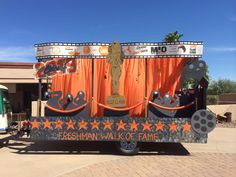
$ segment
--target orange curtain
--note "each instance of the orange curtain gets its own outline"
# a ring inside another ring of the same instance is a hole
[[[147,74],[147,95],[148,99],[151,99],[153,90],[159,91],[162,96],[166,93],[173,95],[175,91],[180,89],[180,79],[183,68],[186,62],[190,60],[185,58],[157,58],[153,59],[147,59],[147,65],[148,69]],[[125,96],[126,100],[126,107],[129,107],[144,101],[145,93],[145,59],[125,59],[122,65],[122,73],[120,79],[119,94]],[[92,63],[91,59],[77,59],[77,71],[73,74],[58,76],[53,77],[52,82],[52,90],[59,90],[63,91],[63,96],[70,92],[73,96],[77,96],[77,92],[81,90],[85,92],[85,98],[89,103],[89,110],[91,110],[92,80]],[[110,65],[106,63],[106,59],[94,59],[94,99],[98,102],[106,105],[107,96],[111,96],[111,86]],[[131,116],[144,116],[145,104],[143,103],[142,105],[133,109],[129,112]],[[103,108],[94,103],[94,112],[95,116],[103,116]]]
[[[120,78],[119,93],[120,95],[125,96],[126,100],[126,107],[129,107],[144,101],[145,87],[145,59],[125,59],[122,65],[122,73]],[[106,104],[107,96],[110,96],[112,93],[111,86],[110,65],[106,63],[106,60],[102,59],[97,59],[94,64],[95,68],[94,73],[95,73],[94,78],[94,99],[101,103]],[[144,110],[144,104],[134,109],[130,110],[130,115],[134,116],[138,116],[142,114]],[[103,113],[103,108],[102,108],[97,105],[95,105],[94,110],[95,115],[102,115]]]
[[[90,103],[89,106],[89,113],[91,109],[92,87],[92,60],[90,59],[76,59],[77,71],[71,74],[55,75],[52,79],[52,91],[62,91],[62,97],[66,96],[69,92],[70,93],[74,96],[72,97],[76,97],[78,92],[82,90],[85,94],[85,98],[84,99]]]
[[[147,60],[148,66],[148,72],[147,70],[148,76],[148,78],[147,85],[148,83],[147,92],[150,100],[151,96],[153,90],[155,90],[159,91],[161,96],[163,96],[167,93],[168,93],[173,96],[175,91],[180,89],[180,79],[184,66],[186,62],[192,60],[189,58],[161,58],[157,59],[149,59]]]

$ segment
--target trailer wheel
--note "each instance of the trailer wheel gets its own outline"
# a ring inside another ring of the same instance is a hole
[[[117,143],[118,150],[119,150],[121,154],[126,155],[136,155],[139,151],[139,147],[137,141],[127,141],[123,140],[125,141],[119,141],[121,142]]]

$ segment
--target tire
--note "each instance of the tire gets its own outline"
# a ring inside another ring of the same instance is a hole
[[[117,147],[119,151],[122,155],[130,156],[135,155],[138,153],[140,148],[139,147],[137,141],[121,141],[117,143]]]

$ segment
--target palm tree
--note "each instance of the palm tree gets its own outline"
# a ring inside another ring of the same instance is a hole
[[[183,38],[183,34],[179,34],[178,31],[173,32],[169,33],[165,36],[165,37],[163,41],[166,42],[179,42],[179,40],[182,36]]]

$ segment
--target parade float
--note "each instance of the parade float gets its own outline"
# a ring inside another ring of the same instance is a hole
[[[216,125],[215,115],[206,110],[206,92],[208,84],[206,77],[206,63],[202,60],[203,42],[142,42],[120,43],[115,41],[111,43],[67,43],[59,42],[35,44],[36,57],[38,61],[34,66],[35,70],[35,78],[39,80],[39,95],[37,116],[31,116],[31,138],[37,140],[62,140],[85,141],[115,141],[123,154],[136,154],[139,150],[139,143],[144,142],[154,142],[158,143],[167,142],[206,143],[208,134]],[[48,90],[45,94],[41,94],[41,81],[46,79]],[[46,102],[42,100],[43,96],[47,98]],[[190,85],[189,80],[194,81]]]

